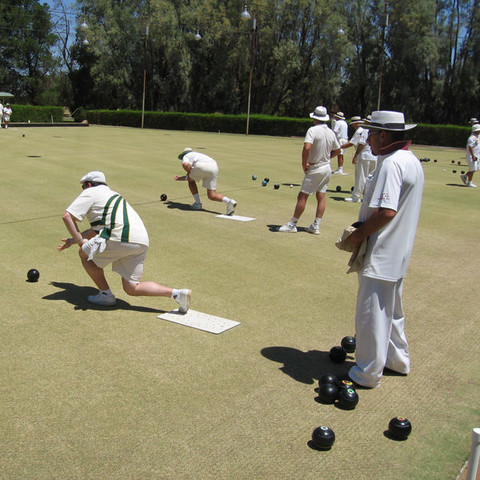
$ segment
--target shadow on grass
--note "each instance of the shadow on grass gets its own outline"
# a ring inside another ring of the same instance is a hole
[[[464,184],[452,183],[447,183],[446,186],[453,187],[467,188],[471,188],[473,187],[468,187],[468,186]]]
[[[204,208],[201,209],[203,210],[194,210],[191,208],[191,204],[187,204],[178,202],[170,201],[166,201],[165,204],[169,209],[179,209],[177,210],[196,212],[198,211],[215,214],[220,214],[220,212],[208,210]]]
[[[312,350],[305,352],[289,347],[273,346],[261,349],[261,354],[268,359],[283,364],[279,369],[285,374],[289,375],[293,379],[299,382],[307,384],[312,384],[319,380],[321,376],[327,373],[333,374],[337,376],[344,376],[355,363],[352,356],[347,356],[347,360],[339,364],[333,362],[330,358],[328,351],[324,351]]]
[[[87,297],[89,295],[95,294],[99,291],[92,287],[79,286],[71,283],[59,282],[53,281],[49,284],[61,290],[52,294],[42,297],[46,300],[65,301],[73,305],[75,310],[128,310],[147,313],[154,313],[159,314],[168,312],[165,310],[155,309],[148,307],[134,306],[129,304],[129,303],[117,298],[117,303],[114,307],[109,307],[97,305],[88,302]]]
[[[270,224],[266,226],[271,232],[280,233],[286,233],[284,232],[279,232],[279,228],[283,225]],[[305,232],[307,231],[307,227],[303,227],[297,226],[297,233]],[[286,232],[287,234],[290,232]]]

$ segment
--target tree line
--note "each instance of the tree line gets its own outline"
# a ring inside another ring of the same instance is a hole
[[[321,103],[333,111],[343,110],[347,116],[366,114],[378,108],[401,110],[415,122],[466,124],[469,118],[479,115],[477,104],[480,92],[480,0],[393,0],[387,3],[377,0],[256,0],[248,4],[249,19],[244,19],[245,3],[239,0],[78,0],[73,5],[57,0],[50,6],[35,0],[6,0],[0,7],[0,89],[12,92],[17,103],[66,105],[71,108],[140,109],[155,111],[245,113],[250,98],[250,112],[301,118]]]

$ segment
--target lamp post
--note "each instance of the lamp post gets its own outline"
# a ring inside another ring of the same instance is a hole
[[[379,23],[382,28],[382,42],[380,63],[379,72],[379,80],[378,95],[377,110],[380,110],[381,97],[382,83],[383,70],[385,51],[385,30],[388,25],[389,19],[387,11],[388,4],[385,2],[384,9],[384,13],[379,15]]]
[[[246,134],[247,136],[249,133],[249,124],[250,119],[251,99],[252,88],[253,72],[253,65],[255,45],[255,38],[257,31],[257,22],[256,18],[251,15],[248,10],[248,6],[245,4],[245,8],[240,16],[242,20],[249,22],[251,36],[250,41],[250,64],[249,81],[248,94],[247,111]]]
[[[144,28],[143,33],[144,37],[144,41],[143,70],[144,70],[143,75],[143,87],[142,106],[141,127],[143,130],[144,126],[145,100],[146,94],[146,58],[147,46],[147,42],[149,31],[149,25],[147,24]]]

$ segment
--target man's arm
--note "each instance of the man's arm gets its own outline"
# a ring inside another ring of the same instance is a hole
[[[192,167],[191,166],[189,162],[183,162],[182,164],[182,168],[188,173],[184,176],[175,176],[174,179],[178,181],[184,181],[188,180],[188,176],[190,173]]]
[[[306,142],[305,142],[303,147],[302,154],[302,168],[305,173],[308,167],[309,166],[308,161],[310,150],[312,146],[312,143]]]
[[[365,145],[359,143],[357,146],[355,153],[352,160],[352,164],[356,164],[357,162],[358,157],[363,149],[365,148]]]
[[[77,223],[77,219],[71,214],[66,210],[62,217],[62,219],[67,229],[72,237],[70,238],[64,238],[60,239],[64,242],[57,247],[58,251],[61,251],[77,243],[81,246],[87,240],[94,237],[98,233],[91,228],[84,231],[85,232],[80,232]]]
[[[360,246],[365,239],[385,226],[393,219],[397,212],[394,210],[386,208],[377,208],[374,212],[367,220],[348,237],[347,242],[356,247]]]

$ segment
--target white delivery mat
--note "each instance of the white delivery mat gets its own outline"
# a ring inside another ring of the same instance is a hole
[[[165,320],[194,328],[216,334],[219,334],[240,324],[240,322],[234,321],[208,314],[196,311],[190,309],[186,314],[180,314],[177,309],[157,316],[157,318]]]

